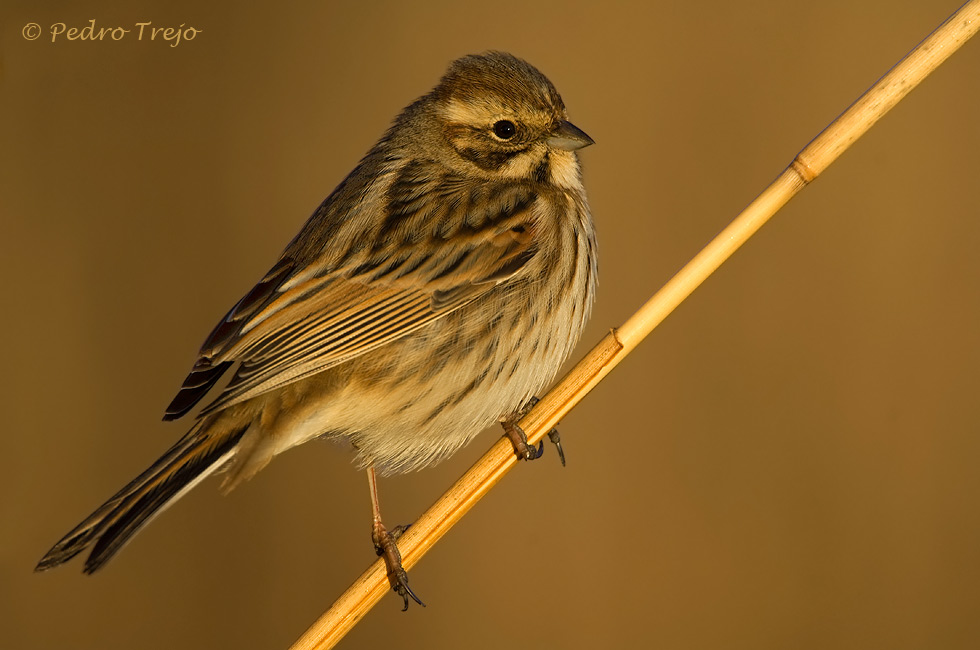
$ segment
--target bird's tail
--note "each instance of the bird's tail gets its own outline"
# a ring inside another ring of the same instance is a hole
[[[43,571],[64,563],[94,544],[83,569],[85,573],[91,573],[99,569],[156,515],[209,475],[223,466],[235,452],[248,425],[222,431],[214,425],[220,416],[214,416],[200,421],[176,444],[150,467],[100,507],[52,547],[36,566],[35,571]]]

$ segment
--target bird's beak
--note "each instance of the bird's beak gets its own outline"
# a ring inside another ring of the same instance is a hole
[[[594,144],[594,140],[588,136],[585,132],[566,120],[562,120],[557,128],[547,140],[548,145],[560,149],[568,151],[573,151]]]

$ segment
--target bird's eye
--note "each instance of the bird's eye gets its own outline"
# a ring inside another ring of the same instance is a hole
[[[493,128],[494,134],[499,138],[503,140],[507,140],[513,137],[516,132],[516,127],[513,122],[506,120],[501,120],[494,123]]]

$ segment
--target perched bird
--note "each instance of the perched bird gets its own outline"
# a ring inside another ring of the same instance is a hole
[[[535,457],[513,432],[517,417],[551,380],[576,343],[589,316],[597,282],[595,234],[575,151],[594,142],[566,119],[564,103],[551,82],[533,66],[507,53],[491,52],[456,59],[434,89],[405,108],[386,133],[312,215],[269,272],[221,320],[207,338],[192,369],[163,417],[169,421],[187,414],[229,370],[232,380],[198,415],[190,430],[169,451],[58,542],[38,563],[37,571],[60,565],[91,546],[83,571],[95,572],[159,512],[212,473],[221,473],[226,492],[255,474],[277,454],[312,439],[324,437],[349,442],[357,465],[368,470],[374,508],[373,539],[387,566],[392,588],[408,602],[410,592],[393,537],[380,522],[375,475],[417,470],[446,458],[495,421],[503,421],[520,456]]]

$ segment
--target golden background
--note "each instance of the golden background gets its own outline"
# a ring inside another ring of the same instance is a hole
[[[628,316],[760,191],[816,133],[957,7],[953,2],[557,3],[315,3],[302,7],[106,1],[3,4],[0,40],[0,207],[2,218],[3,451],[0,462],[0,645],[9,648],[284,648],[373,561],[367,482],[340,448],[315,442],[285,455],[226,499],[209,480],[157,520],[100,574],[83,577],[80,561],[39,576],[31,568],[49,546],[164,451],[187,426],[159,421],[211,326],[267,269],[323,197],[344,177],[404,105],[431,88],[454,57],[491,48],[511,51],[541,68],[562,92],[572,120],[598,142],[581,153],[600,240],[601,293],[577,357]],[[980,119],[980,43],[973,42],[947,62],[693,295],[560,425],[570,464],[562,470],[552,449],[532,466],[519,466],[411,572],[411,584],[429,606],[404,613],[390,594],[349,634],[343,648],[579,648],[647,646],[669,648],[972,648],[980,645],[980,336]],[[387,522],[410,522],[499,435],[494,430],[436,469],[381,482]],[[93,17],[99,26],[192,26],[203,31],[190,42],[50,42],[51,23],[84,28]],[[21,36],[28,21],[46,30],[36,42]]]

